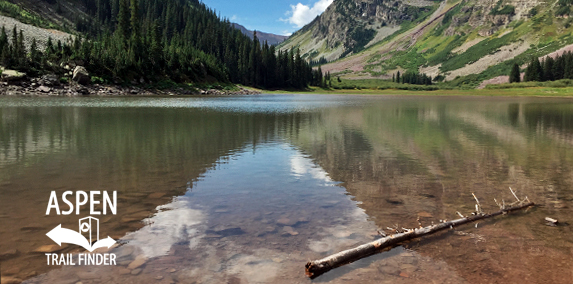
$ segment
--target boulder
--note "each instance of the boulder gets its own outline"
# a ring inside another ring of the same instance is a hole
[[[2,80],[8,82],[19,81],[26,78],[26,73],[19,72],[14,70],[12,70],[6,69],[2,71],[2,75],[1,76]]]
[[[88,89],[83,87],[82,88],[78,88],[77,91],[79,94],[84,95],[88,95],[90,94]]]
[[[40,85],[45,86],[51,87],[54,86],[58,86],[60,85],[59,78],[58,76],[53,74],[48,74],[50,75],[46,75],[42,76],[38,82]]]
[[[51,88],[46,86],[41,86],[37,88],[37,91],[44,93],[48,93],[51,92]]]
[[[80,84],[84,85],[89,84],[91,80],[88,71],[82,66],[77,66],[74,70],[72,80],[79,83]]]

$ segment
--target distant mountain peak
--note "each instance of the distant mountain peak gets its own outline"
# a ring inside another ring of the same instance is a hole
[[[276,45],[280,43],[281,43],[289,37],[287,36],[279,35],[257,31],[257,36],[261,43],[265,41],[267,41],[269,45]],[[234,28],[238,29],[248,36],[252,39],[254,34],[254,31],[249,30],[243,26],[239,24],[235,23],[231,23],[231,24]]]

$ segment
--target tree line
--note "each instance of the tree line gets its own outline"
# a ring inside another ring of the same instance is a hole
[[[525,70],[524,81],[536,81],[540,82],[545,81],[552,81],[564,79],[573,79],[573,54],[569,51],[555,58],[547,57],[541,61],[536,57],[532,58]],[[510,83],[521,82],[521,71],[519,66],[516,62],[513,66],[510,73]]]
[[[265,42],[261,44],[256,35],[252,40],[237,29],[233,28],[228,19],[221,19],[215,12],[196,0],[81,0],[89,17],[77,16],[76,27],[84,36],[78,36],[66,42],[53,43],[50,39],[45,50],[39,50],[32,47],[27,50],[23,44],[24,40],[22,33],[16,33],[12,40],[0,38],[1,58],[12,57],[6,66],[38,73],[49,71],[58,71],[54,67],[72,60],[81,61],[90,73],[110,81],[119,79],[126,80],[144,78],[150,81],[168,79],[178,82],[207,82],[211,81],[228,82],[266,88],[303,88],[316,81],[316,74],[309,63],[302,59],[299,50],[279,51]]]
[[[312,73],[312,78],[311,84],[312,86],[316,86],[324,88],[327,88],[332,87],[331,75],[330,72],[323,73],[321,66],[317,67],[319,68],[313,70]]]
[[[408,71],[403,74],[401,74],[399,70],[396,74],[393,74],[392,82],[405,84],[422,85],[432,85],[432,77],[424,73],[417,73]]]

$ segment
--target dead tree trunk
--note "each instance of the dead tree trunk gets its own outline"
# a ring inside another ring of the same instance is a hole
[[[512,206],[506,208],[505,205],[501,206],[501,210],[490,214],[484,214],[481,210],[481,206],[476,197],[477,205],[476,203],[477,214],[450,221],[445,222],[438,224],[425,227],[422,227],[382,238],[355,248],[344,251],[338,253],[322,259],[309,262],[306,265],[306,275],[312,279],[335,268],[374,254],[386,248],[395,246],[400,243],[413,239],[432,234],[440,231],[480,220],[494,217],[500,215],[534,206],[534,204],[527,199],[522,201],[518,199],[518,205]]]

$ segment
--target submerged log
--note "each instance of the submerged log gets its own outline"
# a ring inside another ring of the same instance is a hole
[[[322,259],[308,262],[305,266],[306,270],[306,275],[311,278],[314,278],[333,269],[341,266],[372,255],[377,253],[386,248],[394,247],[400,243],[417,238],[433,234],[440,231],[476,221],[493,217],[511,212],[528,208],[535,205],[533,202],[526,202],[518,200],[518,205],[507,207],[504,206],[500,208],[502,210],[489,214],[484,214],[479,207],[478,212],[473,215],[450,221],[445,222],[438,224],[409,230],[405,232],[387,236],[366,244],[359,246],[355,248],[340,252]]]

